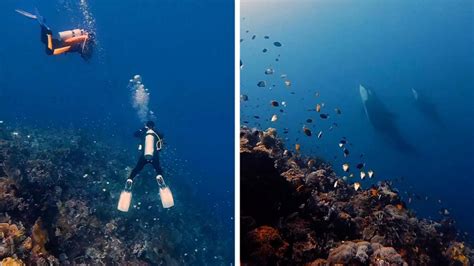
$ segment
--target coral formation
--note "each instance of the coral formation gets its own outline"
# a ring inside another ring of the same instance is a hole
[[[208,206],[201,207],[191,186],[185,183],[176,185],[175,191],[180,203],[171,210],[162,209],[154,176],[144,174],[138,178],[134,188],[133,211],[124,214],[116,210],[117,200],[127,173],[127,166],[135,164],[134,152],[128,152],[114,143],[114,148],[93,134],[82,130],[44,129],[35,129],[24,127],[15,131],[4,123],[0,127],[0,257],[1,265],[179,265],[228,264],[233,256],[233,242],[222,223]],[[166,172],[172,173],[173,169]]]
[[[366,189],[355,190],[353,186],[337,176],[330,165],[319,158],[306,158],[297,153],[286,150],[274,129],[263,131],[243,127],[240,132],[241,186],[241,214],[242,263],[249,265],[416,265],[471,265],[474,261],[474,254],[471,248],[456,239],[456,231],[451,220],[446,219],[439,222],[426,219],[417,218],[413,212],[408,209],[396,191],[385,181]]]

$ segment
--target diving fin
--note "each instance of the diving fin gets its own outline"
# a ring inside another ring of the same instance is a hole
[[[37,20],[37,16],[23,10],[19,9],[15,9],[16,12],[28,18]]]
[[[131,179],[127,179],[125,187],[123,191],[121,192],[119,200],[117,207],[118,210],[124,212],[128,212],[130,205],[132,197],[132,193],[131,190],[133,182]]]
[[[160,188],[159,191],[160,197],[162,202],[163,208],[169,208],[173,206],[174,206],[174,201],[173,196],[168,186],[163,188]]]
[[[35,8],[35,13],[36,19],[40,25],[46,27],[49,31],[50,29],[46,24],[46,22],[43,16],[40,15],[38,9]]]
[[[162,175],[157,175],[156,178],[157,181],[159,186],[159,190],[160,198],[162,202],[163,208],[169,208],[173,206],[174,206],[174,201],[173,196],[170,189],[169,188],[165,183],[163,178]]]
[[[26,11],[19,9],[15,9],[16,12],[28,18],[36,20],[40,25],[46,27],[49,31],[49,27],[46,25],[44,17],[40,15],[37,9],[35,9],[35,14],[30,13]]]

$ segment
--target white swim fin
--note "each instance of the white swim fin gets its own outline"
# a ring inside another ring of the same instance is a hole
[[[45,27],[49,30],[51,29],[46,25],[45,20],[39,13],[37,9],[35,9],[35,14],[30,13],[26,11],[19,9],[15,9],[16,12],[28,18],[36,20],[40,25]]]
[[[163,208],[169,208],[174,206],[174,201],[173,196],[169,187],[163,187],[165,188],[160,188],[159,191],[160,197],[162,202]]]
[[[128,212],[130,205],[132,197],[132,192],[131,192],[133,181],[134,180],[128,179],[127,179],[125,187],[123,191],[121,192],[119,200],[117,207],[118,210],[124,212]]]
[[[162,175],[157,175],[156,178],[157,181],[159,186],[159,192],[163,207],[165,208],[169,208],[173,206],[174,206],[174,201],[173,196],[170,189],[169,188],[165,183],[163,178]]]
[[[19,9],[15,9],[16,12],[28,18],[37,20],[38,18],[37,16],[30,13],[26,11]]]
[[[124,190],[124,191],[121,192],[117,208],[120,211],[124,212],[128,212],[130,206],[132,195],[132,193]]]

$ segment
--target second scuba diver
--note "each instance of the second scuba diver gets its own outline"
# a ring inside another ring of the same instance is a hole
[[[174,202],[172,194],[169,188],[165,183],[162,174],[162,169],[159,160],[159,151],[161,150],[163,143],[163,135],[155,131],[155,125],[153,121],[148,121],[145,126],[145,127],[135,132],[134,136],[140,139],[141,141],[139,148],[141,154],[135,167],[131,172],[126,182],[124,190],[121,192],[118,204],[117,209],[123,212],[128,212],[132,196],[132,186],[134,177],[143,169],[146,164],[151,164],[154,168],[157,175],[156,178],[159,188],[159,192],[163,207],[168,208],[174,206]]]
[[[45,46],[45,50],[47,55],[58,55],[68,53],[79,53],[83,59],[87,60],[91,58],[95,42],[94,39],[94,34],[90,33],[83,29],[76,29],[59,32],[59,39],[53,38],[53,34],[51,30],[45,23],[45,19],[36,12],[36,16],[30,13],[22,10],[14,10],[22,15],[31,19],[37,20],[40,25],[41,29],[41,41]]]

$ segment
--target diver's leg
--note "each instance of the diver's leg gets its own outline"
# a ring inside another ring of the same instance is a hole
[[[135,167],[131,172],[128,178],[129,179],[133,180],[134,177],[143,169],[147,162],[143,156],[141,156],[138,161]]]
[[[135,167],[131,172],[126,182],[125,186],[120,195],[119,200],[117,207],[117,209],[123,212],[128,212],[130,205],[132,197],[132,191],[133,179],[143,168],[146,165],[147,161],[143,158],[145,157],[141,156],[138,161]]]
[[[52,31],[45,26],[43,25],[41,25],[41,42],[45,45],[46,49],[46,53],[49,55],[53,54],[54,50],[54,44],[53,46],[54,41],[53,38]]]
[[[159,188],[159,193],[162,204],[164,208],[169,208],[173,206],[174,206],[174,201],[172,193],[170,189],[166,184],[163,178],[162,174],[162,170],[159,161],[158,157],[156,157],[152,160],[152,164],[157,174],[156,178]]]
[[[156,158],[153,158],[152,163],[153,166],[157,175],[156,178],[159,186],[162,187],[166,187],[166,185],[163,178],[163,173],[158,157],[154,157]]]
[[[163,173],[162,174],[162,169],[158,158],[156,156],[154,159],[153,157],[152,164],[153,166],[157,175],[162,175]]]

